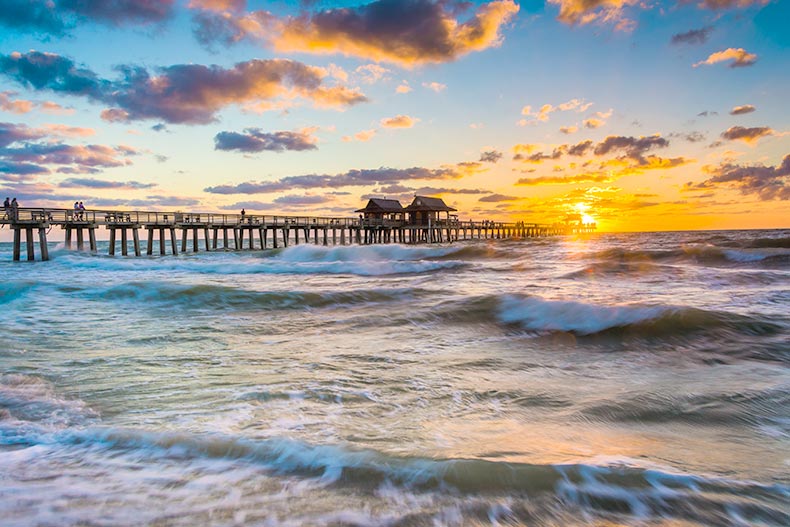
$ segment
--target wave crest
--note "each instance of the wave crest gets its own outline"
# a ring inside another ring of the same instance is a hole
[[[762,522],[768,525],[785,525],[790,518],[781,505],[790,493],[790,487],[778,483],[769,485],[755,482],[675,473],[660,467],[642,466],[634,460],[616,460],[593,463],[537,464],[469,459],[435,459],[395,456],[372,450],[357,450],[338,445],[312,445],[301,441],[277,438],[256,441],[216,435],[196,435],[184,433],[157,433],[124,429],[96,428],[43,436],[38,443],[88,449],[92,455],[130,455],[138,462],[177,459],[180,465],[205,467],[208,461],[241,463],[262,466],[274,475],[312,479],[326,486],[376,490],[452,495],[463,501],[485,496],[494,501],[515,499],[519,502],[526,499],[531,503],[553,502],[580,512],[605,515],[620,514],[634,518],[659,517],[696,521],[702,524],[721,524],[736,519]],[[518,508],[512,510],[513,519],[519,519]]]
[[[658,337],[675,337],[684,333],[717,329],[741,334],[756,335],[775,334],[781,328],[773,322],[744,315],[686,307],[631,304],[610,306],[566,300],[549,300],[534,296],[515,294],[486,295],[451,303],[443,303],[429,316],[459,323],[496,323],[517,327],[530,332],[543,333],[563,332],[584,336],[625,331],[631,336]]]
[[[593,253],[591,257],[600,261],[633,265],[655,263],[689,263],[714,266],[763,262],[767,263],[786,262],[790,257],[790,252],[780,244],[772,245],[767,241],[761,244],[733,247],[722,247],[711,245],[690,245],[676,249],[660,250],[652,250],[613,248]]]
[[[325,274],[348,274],[362,276],[378,276],[419,274],[464,267],[469,264],[456,260],[438,260],[454,250],[446,247],[415,247],[391,245],[347,246],[325,247],[305,244],[282,249],[253,252],[232,252],[186,253],[178,256],[135,258],[122,258],[70,253],[53,259],[61,265],[70,268],[117,272],[138,272],[143,271],[229,275],[242,274],[293,274],[302,275]]]

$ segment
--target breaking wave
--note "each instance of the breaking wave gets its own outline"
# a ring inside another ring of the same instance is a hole
[[[790,251],[780,246],[760,245],[755,248],[743,248],[721,247],[710,245],[692,245],[676,249],[662,250],[649,250],[614,248],[597,252],[589,255],[594,259],[606,262],[614,262],[631,264],[640,263],[689,263],[714,266],[763,262],[767,264],[772,263],[785,263],[790,261]]]
[[[628,330],[630,335],[670,337],[689,332],[719,329],[753,335],[773,334],[780,330],[780,326],[775,322],[738,314],[687,307],[631,304],[610,306],[563,300],[548,300],[538,297],[512,294],[482,296],[440,305],[433,316],[453,321],[469,323],[495,322],[535,332],[567,332],[582,336],[598,334],[619,330]]]
[[[70,268],[112,271],[123,271],[136,272],[143,271],[232,275],[237,274],[347,274],[363,276],[379,276],[417,274],[464,267],[466,263],[456,260],[437,260],[455,250],[444,247],[413,247],[394,245],[348,246],[325,247],[310,245],[301,245],[282,249],[252,252],[228,253],[224,252],[185,254],[174,257],[121,258],[69,253],[54,259],[60,264]]]
[[[517,504],[542,504],[548,508],[542,514],[552,514],[551,504],[557,504],[583,514],[637,518],[662,517],[667,519],[695,521],[705,524],[725,524],[740,521],[763,523],[767,525],[786,525],[790,519],[782,505],[790,494],[790,487],[783,484],[761,484],[756,482],[673,472],[662,467],[645,466],[628,459],[597,463],[536,464],[455,458],[437,459],[395,456],[372,450],[357,450],[335,444],[315,445],[296,440],[280,438],[249,440],[231,436],[157,432],[100,427],[37,435],[29,432],[26,445],[75,449],[92,458],[130,456],[136,464],[178,461],[185,472],[199,468],[203,472],[210,462],[220,465],[233,464],[225,469],[240,470],[242,465],[261,467],[274,477],[297,478],[318,483],[326,488],[353,489],[357,492],[400,494],[415,496],[440,493],[461,501],[485,499],[491,504],[506,500],[515,503],[504,516],[512,521],[524,521],[536,514],[533,507],[529,513]]]
[[[78,399],[67,399],[56,393],[54,385],[42,377],[19,374],[5,374],[0,377],[0,424],[18,423],[34,423],[43,430],[50,431],[88,424],[96,421],[98,414],[82,401]],[[0,433],[0,444],[8,441],[8,435]]]
[[[37,286],[37,283],[32,281],[6,281],[0,289],[0,305],[9,303],[24,297],[30,292],[34,290]]]
[[[219,308],[304,309],[372,303],[381,303],[409,299],[427,293],[423,291],[408,288],[366,289],[343,291],[317,292],[295,291],[256,291],[216,284],[181,284],[169,282],[133,282],[97,288],[61,287],[65,291],[78,294],[79,298],[88,299],[136,302],[142,302],[163,307],[196,308],[206,309]]]

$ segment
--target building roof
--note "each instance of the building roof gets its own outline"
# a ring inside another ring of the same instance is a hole
[[[378,198],[370,198],[365,208],[354,211],[360,213],[375,212],[394,213],[403,212],[404,209],[398,200]]]
[[[437,198],[421,196],[415,196],[413,202],[403,210],[410,212],[419,211],[456,211],[457,209],[447,206],[441,198]]]

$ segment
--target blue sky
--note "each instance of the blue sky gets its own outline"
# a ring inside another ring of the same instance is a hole
[[[790,173],[789,37],[782,27],[790,17],[787,1],[720,0],[661,2],[556,0],[551,2],[392,0],[345,2],[261,2],[237,0],[104,1],[78,0],[32,1],[0,0],[0,193],[17,197],[23,205],[66,208],[77,198],[96,208],[221,211],[348,216],[370,196],[396,198],[407,204],[415,194],[439,195],[465,218],[552,222],[579,210],[596,219],[604,230],[789,227]]]

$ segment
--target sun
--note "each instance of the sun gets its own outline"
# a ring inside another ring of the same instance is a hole
[[[578,213],[581,217],[582,224],[596,223],[595,218],[588,213],[589,205],[585,203],[577,203],[574,207]]]

